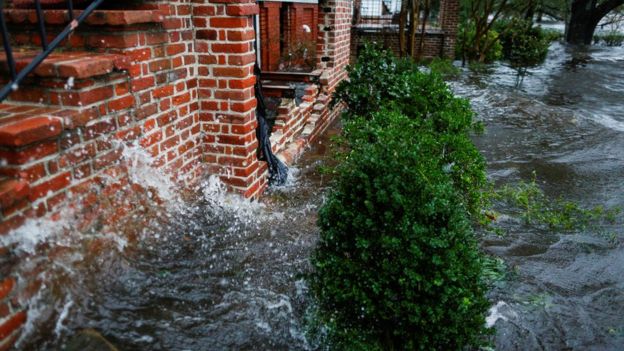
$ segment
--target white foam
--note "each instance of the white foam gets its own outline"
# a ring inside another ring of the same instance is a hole
[[[486,326],[489,328],[495,327],[494,326],[498,320],[508,321],[510,317],[511,318],[516,318],[517,315],[505,301],[499,301],[496,305],[490,308],[489,314],[486,318]]]
[[[57,220],[55,221],[48,217],[43,218],[29,219],[20,227],[10,232],[4,236],[0,236],[0,246],[5,247],[11,247],[15,253],[22,254],[26,253],[31,255],[35,254],[38,246],[44,243],[51,242],[53,238],[58,238],[63,231],[71,227],[69,221]],[[63,246],[66,244],[62,241],[56,243]]]
[[[131,182],[141,185],[147,188],[152,188],[156,190],[159,197],[164,200],[174,204],[180,201],[178,192],[176,190],[176,184],[166,175],[159,169],[154,167],[155,159],[144,149],[137,143],[128,146],[122,145],[122,154],[124,161],[128,163],[128,173]]]
[[[63,324],[69,313],[70,308],[72,307],[74,303],[73,302],[70,297],[69,295],[66,299],[67,302],[65,304],[57,320],[57,322],[55,326],[55,334],[58,338],[59,337],[61,333],[65,328]]]

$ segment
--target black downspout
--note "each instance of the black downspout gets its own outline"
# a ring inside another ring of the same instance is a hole
[[[257,123],[256,136],[259,143],[257,153],[259,160],[267,162],[269,171],[269,185],[283,185],[286,181],[288,177],[288,167],[280,160],[273,153],[270,140],[270,129],[266,119],[267,114],[265,101],[262,93],[261,72],[257,55],[258,51],[257,36],[259,35],[255,19],[254,22],[254,29],[256,33],[256,38],[254,44],[256,55],[254,70],[256,81],[254,87],[255,93],[255,97],[257,101],[256,114]]]

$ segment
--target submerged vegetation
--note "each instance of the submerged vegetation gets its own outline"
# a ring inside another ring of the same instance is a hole
[[[460,350],[469,345],[480,345],[486,332],[484,315],[490,305],[485,298],[486,284],[483,274],[483,256],[478,249],[472,225],[480,217],[486,200],[481,190],[486,185],[484,160],[468,137],[475,127],[468,103],[454,96],[438,74],[420,72],[409,62],[396,59],[388,52],[367,46],[356,65],[349,70],[350,81],[340,84],[335,97],[346,104],[344,137],[350,150],[336,172],[337,178],[328,199],[319,214],[320,240],[312,258],[313,271],[309,278],[310,288],[318,303],[317,316],[326,329],[328,342],[334,350],[399,350],[430,349]]]
[[[624,42],[624,34],[621,34],[617,32],[609,32],[611,33],[602,34],[598,34],[594,35],[594,42],[599,44],[603,44],[607,46],[621,46]]]
[[[456,49],[456,57],[468,62],[489,63],[499,60],[505,60],[515,67],[528,67],[540,64],[545,60],[551,42],[561,39],[562,34],[556,31],[543,29],[534,25],[529,21],[517,19],[499,20],[491,25],[486,34],[479,34],[474,24],[470,21],[463,22],[460,27]]]
[[[597,228],[602,224],[614,224],[622,211],[618,207],[608,209],[603,206],[596,206],[592,208],[583,208],[578,203],[560,198],[552,199],[545,194],[536,183],[535,173],[533,179],[529,182],[521,182],[515,185],[506,185],[493,192],[493,200],[505,204],[528,225],[546,225],[549,229],[566,232]]]

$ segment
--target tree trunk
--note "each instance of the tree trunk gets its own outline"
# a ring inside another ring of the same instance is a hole
[[[407,53],[406,46],[406,42],[405,33],[408,11],[407,0],[403,0],[401,3],[401,6],[399,22],[399,46],[400,56],[402,57]]]
[[[571,44],[590,45],[592,42],[594,32],[600,20],[610,12],[619,6],[624,4],[624,0],[605,0],[601,2],[594,0],[573,0],[571,8],[569,23],[567,27],[566,41]]]
[[[571,6],[570,21],[566,38],[566,41],[571,44],[582,45],[590,45],[592,42],[594,32],[598,22],[594,17],[595,8],[592,5],[591,0],[574,0]]]
[[[359,23],[361,18],[361,0],[354,0],[354,11],[352,21],[352,25],[355,25]]]
[[[420,17],[420,0],[411,0],[411,4],[410,13],[411,14],[409,32],[409,40],[408,45],[410,58],[415,58],[416,50],[416,35],[419,23]]]
[[[584,16],[577,14],[572,13],[569,26],[566,41],[571,44],[582,45],[591,45],[593,39],[593,35],[599,21],[589,16]]]

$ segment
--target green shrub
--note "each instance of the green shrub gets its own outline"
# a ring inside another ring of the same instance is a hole
[[[460,69],[454,65],[452,60],[437,58],[435,58],[427,65],[430,70],[435,73],[438,74],[445,79],[454,79],[460,76]]]
[[[537,65],[543,62],[547,56],[550,43],[549,38],[544,35],[543,31],[539,28],[533,27],[531,22],[517,19],[513,19],[507,24],[500,24],[507,29],[501,34],[500,39],[503,49],[503,57],[508,60],[513,66],[520,67],[527,67]]]
[[[334,95],[334,101],[346,102],[347,111],[343,117],[344,121],[360,120],[359,125],[364,125],[375,116],[380,117],[374,122],[379,126],[389,126],[381,114],[375,114],[383,110],[395,110],[408,117],[412,122],[410,126],[411,138],[417,138],[420,132],[432,134],[437,140],[437,149],[432,151],[431,157],[439,157],[449,169],[449,173],[463,197],[464,203],[476,220],[487,202],[481,191],[487,182],[485,175],[485,161],[473,144],[469,136],[476,126],[473,122],[473,113],[467,100],[455,97],[441,77],[434,72],[430,73],[420,72],[407,61],[397,59],[391,53],[369,46],[363,50],[362,55],[355,66],[349,68],[349,80],[343,82],[338,86]],[[364,135],[368,128],[352,128],[345,131],[346,138],[352,142],[358,138],[370,142],[377,142],[374,135]]]
[[[563,40],[564,35],[561,31],[554,29],[544,29],[542,28],[541,30],[543,38],[547,41],[551,43],[556,41],[560,41]]]
[[[603,34],[598,34],[594,35],[594,41],[597,43],[603,43],[607,46],[613,47],[614,46],[621,46],[624,42],[624,34],[621,34],[617,32],[609,32],[611,33]]]
[[[456,46],[456,57],[459,59],[466,59],[469,61],[478,61],[482,63],[490,63],[498,60],[502,58],[502,47],[500,41],[498,40],[499,34],[496,30],[491,29],[487,34],[487,35],[481,38],[475,38],[475,27],[473,23],[462,22],[459,27]],[[487,50],[479,49],[490,45]]]
[[[399,112],[381,111],[366,119],[351,119],[346,125],[352,149],[347,159],[338,169],[338,179],[326,203],[319,213],[320,240],[312,258],[314,271],[309,280],[311,290],[318,299],[321,319],[329,322],[329,336],[336,350],[461,350],[467,345],[480,344],[480,335],[485,332],[484,315],[489,305],[484,296],[486,288],[482,278],[482,257],[477,247],[463,196],[457,188],[444,156],[440,152],[440,133]]]
[[[393,53],[374,44],[367,43],[360,52],[356,64],[347,67],[349,77],[348,81],[341,82],[334,93],[333,103],[344,102],[350,115],[359,115],[363,116],[378,110],[386,103],[400,94],[404,94],[403,87],[397,84],[407,74],[417,69],[415,65],[407,60],[398,60]]]

